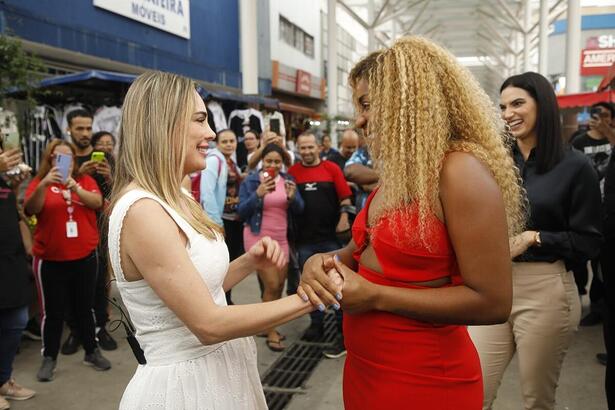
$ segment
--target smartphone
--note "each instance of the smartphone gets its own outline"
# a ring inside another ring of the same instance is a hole
[[[601,112],[602,112],[600,108],[596,107],[595,107],[590,110],[590,117],[595,118],[593,119],[599,120],[600,118]]]
[[[270,119],[270,130],[278,135],[280,135],[280,120],[275,118],[271,118],[273,119]]]
[[[3,136],[3,148],[5,151],[17,148],[17,149],[21,150],[20,138],[18,133],[14,132],[10,133],[5,133]]]
[[[95,151],[91,153],[91,161],[96,162],[103,162],[105,159],[105,152]]]
[[[56,156],[56,166],[58,170],[62,176],[62,180],[65,184],[69,175],[72,162],[72,155],[58,153]]]
[[[270,178],[275,179],[276,175],[277,177],[277,172],[276,168],[270,167],[271,168],[266,168],[263,174],[263,176],[265,179]],[[276,188],[278,187],[274,187],[274,191]]]

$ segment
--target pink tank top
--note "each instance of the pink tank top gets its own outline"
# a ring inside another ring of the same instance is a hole
[[[267,194],[264,198],[261,234],[270,235],[274,237],[278,235],[286,237],[287,228],[287,216],[288,204],[285,186],[285,180],[280,176],[277,181],[275,191]]]

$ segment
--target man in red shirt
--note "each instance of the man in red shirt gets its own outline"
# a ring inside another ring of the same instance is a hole
[[[311,133],[305,133],[296,138],[301,161],[290,168],[289,172],[295,179],[301,195],[305,202],[304,214],[299,219],[296,239],[299,263],[301,271],[306,260],[314,254],[334,251],[341,247],[336,234],[350,229],[348,214],[348,208],[351,204],[350,199],[352,193],[341,170],[334,162],[319,159],[319,147],[315,136]],[[325,306],[320,306],[318,311],[311,313],[311,323],[304,335],[303,339],[309,341],[315,341],[321,338],[324,332],[323,323]],[[338,320],[339,336],[336,345],[338,352],[327,357],[339,357],[345,354],[341,332],[341,312],[338,305],[334,307]]]

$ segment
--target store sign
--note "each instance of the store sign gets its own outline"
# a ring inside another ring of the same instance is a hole
[[[605,35],[589,37],[586,41],[586,49],[596,49],[615,48],[615,35]]]
[[[581,76],[601,75],[605,75],[612,64],[615,63],[615,48],[602,48],[600,49],[586,49],[582,50],[581,63]]]
[[[93,0],[94,6],[101,8],[159,29],[190,40],[190,0]]]
[[[296,81],[296,87],[295,91],[301,94],[310,95],[311,91],[311,74],[305,71],[301,70],[297,70]]]

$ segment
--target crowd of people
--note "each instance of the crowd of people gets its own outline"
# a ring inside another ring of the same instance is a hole
[[[405,408],[410,396],[417,409],[491,409],[507,365],[516,353],[524,404],[527,409],[553,409],[561,366],[581,318],[580,295],[587,293],[589,261],[593,275],[591,316],[583,319],[587,324],[604,317],[608,400],[615,407],[615,349],[611,317],[615,314],[612,244],[614,235],[615,195],[615,108],[608,102],[593,105],[589,125],[567,142],[562,138],[561,119],[552,85],[541,75],[529,72],[508,78],[500,87],[500,116],[473,77],[444,49],[422,38],[408,37],[359,61],[348,78],[357,110],[356,128],[343,130],[337,149],[329,136],[313,129],[302,132],[292,144],[271,130],[245,132],[241,143],[230,128],[213,132],[207,123],[207,111],[191,80],[170,73],[150,72],[137,77],[126,95],[118,138],[107,131],[92,134],[92,114],[80,108],[68,114],[68,140],[54,140],[47,146],[35,176],[8,172],[20,164],[20,150],[0,148],[0,282],[0,335],[0,410],[9,408],[8,400],[26,400],[36,393],[12,379],[12,364],[27,322],[39,322],[43,358],[36,379],[51,382],[59,354],[74,354],[83,346],[84,364],[103,371],[112,367],[100,350],[115,350],[118,344],[107,331],[109,281],[114,277],[148,364],[139,366],[124,395],[119,408],[145,408],[149,405],[200,408],[266,408],[251,335],[263,336],[270,350],[281,353],[287,346],[278,326],[309,312],[311,321],[302,338],[312,343],[323,339],[325,310],[334,310],[338,337],[323,354],[331,359],[346,356],[343,391],[346,409]],[[243,305],[233,303],[232,288],[255,270],[263,303]],[[61,346],[64,323],[71,333]],[[26,222],[36,219],[32,234]]]

